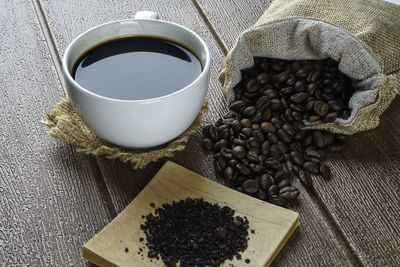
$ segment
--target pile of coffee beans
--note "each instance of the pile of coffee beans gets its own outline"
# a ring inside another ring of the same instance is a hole
[[[145,218],[145,222],[140,226],[144,233],[145,233],[149,258],[160,258],[168,266],[174,266],[179,263],[180,266],[218,266],[228,259],[236,258],[241,259],[240,252],[244,251],[247,247],[249,223],[246,217],[234,216],[235,212],[230,207],[226,206],[221,207],[216,204],[212,204],[201,199],[194,199],[188,198],[177,202],[172,202],[172,204],[163,204],[162,207],[155,209],[155,214],[148,214]],[[141,237],[140,241],[145,241]],[[249,262],[249,258],[244,261]]]
[[[214,162],[217,176],[224,179],[226,183],[237,190],[278,205],[285,206],[298,197],[299,192],[291,183],[291,177],[295,176],[306,186],[313,185],[309,174],[320,174],[328,180],[331,174],[328,166],[323,163],[327,153],[341,150],[344,146],[345,136],[317,130],[302,130],[306,123],[323,123],[332,122],[339,118],[347,118],[350,114],[348,103],[354,90],[351,79],[339,71],[337,63],[331,59],[316,61],[291,61],[263,58],[254,58],[255,63],[254,67],[242,71],[242,81],[234,87],[235,99],[229,106],[230,112],[212,125],[206,126],[203,130],[204,138],[202,142],[203,148],[214,152]]]

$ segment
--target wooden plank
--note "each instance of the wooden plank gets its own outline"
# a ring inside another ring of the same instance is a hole
[[[152,0],[145,3],[132,2],[128,4],[124,0],[117,5],[104,6],[98,5],[93,1],[77,2],[79,1],[65,3],[61,1],[41,2],[55,40],[56,46],[61,54],[70,40],[81,32],[94,25],[110,20],[132,17],[135,11],[143,9],[158,11],[162,18],[180,23],[198,32],[206,41],[210,47],[214,62],[212,68],[210,84],[208,95],[210,99],[210,111],[207,115],[204,123],[214,121],[222,115],[226,110],[225,100],[221,92],[217,77],[224,57],[195,7],[190,1],[168,1],[168,2]],[[333,228],[327,222],[322,211],[304,189],[300,188],[301,194],[299,205],[291,208],[300,214],[302,222],[300,230],[296,231],[275,262],[279,265],[317,265],[326,266],[339,265],[339,266],[356,264],[348,250],[344,247]],[[100,159],[99,164],[109,191],[117,212],[121,211],[139,192],[162,165],[166,160],[151,164],[142,171],[133,171],[130,167],[119,162],[112,162],[108,160]],[[177,154],[173,160],[181,165],[206,177],[215,180],[215,176],[212,164],[212,156],[203,152],[199,146],[200,136],[196,135],[191,138],[186,150]],[[231,28],[238,27],[235,21]],[[76,4],[80,6],[79,10],[75,9]]]
[[[103,203],[103,198],[98,187],[97,177],[92,165],[97,166],[95,162],[74,152],[74,148],[50,138],[45,127],[39,121],[63,95],[62,90],[37,17],[31,1],[16,0],[18,1],[0,1],[0,23],[1,27],[0,42],[0,79],[1,83],[0,98],[0,253],[1,266],[76,266],[85,264],[81,256],[81,246],[91,237],[109,222],[111,216]]]
[[[396,99],[384,116],[378,129],[356,135],[348,139],[349,147],[342,153],[327,161],[334,174],[334,178],[329,183],[315,178],[316,199],[324,210],[328,211],[328,216],[338,228],[348,247],[358,256],[362,263],[366,265],[377,266],[389,265],[394,266],[400,265],[400,233],[398,225],[400,210],[400,128],[400,119],[398,115],[400,111],[400,100]],[[269,1],[261,1],[256,4],[252,4],[247,1],[222,1],[214,2],[199,0],[198,3],[223,41],[231,48],[240,32],[254,24],[267,7]],[[235,18],[239,23],[227,23],[231,17]]]

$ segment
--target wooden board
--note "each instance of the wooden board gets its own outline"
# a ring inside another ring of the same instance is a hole
[[[299,215],[292,211],[261,201],[218,184],[196,174],[172,162],[168,161],[134,200],[108,225],[98,234],[84,245],[83,250],[84,257],[100,266],[163,266],[162,261],[153,259],[151,263],[148,258],[143,259],[138,253],[142,244],[138,239],[144,236],[140,226],[143,222],[142,216],[154,211],[149,204],[153,203],[158,207],[165,203],[188,198],[203,198],[207,201],[229,206],[235,210],[235,215],[248,217],[250,229],[255,230],[255,234],[249,234],[248,248],[242,253],[242,260],[226,261],[223,266],[231,264],[235,266],[268,266],[299,224]],[[251,259],[250,265],[243,262],[246,258]],[[129,248],[127,253],[124,249]],[[143,254],[147,255],[146,249]]]
[[[81,248],[84,243],[111,220],[111,216],[103,202],[103,195],[97,179],[103,180],[92,167],[97,165],[95,161],[77,153],[73,147],[49,137],[46,127],[39,122],[44,116],[63,95],[63,91],[53,64],[33,1],[17,0],[15,1],[0,1],[0,85],[0,259],[0,266],[78,266],[84,263],[81,254]]]

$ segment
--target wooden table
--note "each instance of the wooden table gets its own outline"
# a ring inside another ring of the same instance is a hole
[[[106,225],[131,201],[163,164],[165,160],[152,164],[142,171],[134,171],[128,165],[104,159],[96,159],[75,152],[75,147],[53,139],[48,136],[46,127],[39,122],[66,93],[61,71],[61,58],[68,43],[79,34],[91,27],[109,21],[133,17],[137,10],[152,10],[158,12],[161,18],[185,25],[200,34],[209,45],[213,59],[209,92],[210,108],[202,124],[212,123],[226,112],[227,106],[217,77],[225,56],[240,32],[252,25],[269,5],[269,0],[250,1],[162,0],[133,1],[59,0],[16,0],[12,1],[0,1],[0,156],[0,261],[3,266],[75,266],[90,265],[81,256],[81,246]],[[400,99],[397,98],[382,118],[379,128],[352,136],[346,150],[328,161],[335,177],[329,181],[314,179],[315,189],[310,192],[295,181],[301,193],[298,204],[291,208],[300,213],[302,223],[275,261],[274,266],[400,266]],[[200,135],[191,138],[186,150],[176,155],[172,161],[211,179],[215,179],[211,155],[204,153],[199,146]]]

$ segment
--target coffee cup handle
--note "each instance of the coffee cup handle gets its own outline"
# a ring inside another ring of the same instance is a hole
[[[159,19],[159,15],[155,12],[151,11],[138,11],[135,15],[134,19],[157,19],[155,20]]]

